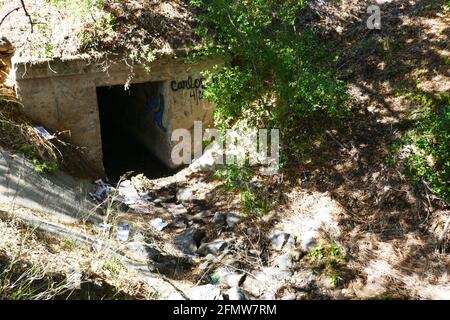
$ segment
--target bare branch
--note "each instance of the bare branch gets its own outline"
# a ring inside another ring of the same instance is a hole
[[[7,13],[1,20],[0,22],[0,26],[1,26],[8,16],[14,12],[20,10],[21,8],[22,7],[19,7],[15,8]]]
[[[31,15],[29,14],[27,10],[25,5],[24,0],[20,0],[21,4],[26,16],[28,17],[31,28],[31,33],[33,33],[34,29],[34,23],[33,23]]]

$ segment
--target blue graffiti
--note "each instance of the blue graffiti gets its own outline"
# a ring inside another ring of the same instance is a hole
[[[158,96],[160,97],[156,96],[152,97],[149,104],[150,112],[151,115],[153,119],[156,123],[162,130],[166,131],[166,130],[163,125],[163,117],[165,109],[164,100],[163,94]]]

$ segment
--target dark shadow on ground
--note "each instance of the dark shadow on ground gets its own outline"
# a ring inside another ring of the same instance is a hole
[[[308,130],[328,130],[331,134],[323,134],[319,147],[305,157],[309,162],[290,163],[284,175],[290,182],[287,186],[300,186],[304,189],[328,193],[348,212],[339,220],[344,234],[342,242],[350,248],[349,258],[359,258],[358,238],[347,236],[357,228],[362,232],[372,234],[381,242],[405,241],[408,236],[417,237],[422,243],[420,250],[409,249],[400,260],[397,266],[406,272],[434,272],[433,277],[437,278],[450,270],[448,266],[440,267],[435,263],[438,259],[433,249],[437,242],[430,233],[430,225],[427,221],[435,210],[446,207],[438,201],[429,201],[427,193],[423,188],[412,183],[393,165],[388,162],[390,154],[389,148],[411,124],[409,116],[414,106],[407,103],[400,103],[397,99],[400,94],[417,90],[414,73],[420,70],[420,78],[429,80],[438,75],[449,75],[448,62],[439,50],[448,49],[450,41],[449,28],[445,28],[439,38],[420,27],[419,18],[433,18],[442,13],[442,1],[420,0],[414,2],[398,1],[382,4],[382,30],[370,30],[366,28],[367,8],[371,3],[359,3],[359,11],[354,12],[354,20],[348,22],[339,36],[338,50],[342,52],[338,65],[342,79],[348,82],[361,97],[352,99],[352,117],[337,125],[322,123],[318,127],[309,126]],[[435,268],[424,269],[427,263],[424,259],[432,259]],[[419,267],[412,263],[420,259]],[[408,18],[410,23],[402,24]]]

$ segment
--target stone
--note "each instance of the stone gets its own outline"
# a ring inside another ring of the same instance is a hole
[[[257,234],[257,230],[255,228],[251,227],[250,227],[245,230],[245,234],[248,236],[252,236]]]
[[[291,250],[289,253],[293,260],[294,261],[299,261],[304,255],[304,253],[300,250]]]
[[[194,199],[194,195],[191,189],[179,189],[177,192],[176,197],[179,202],[183,203],[192,202]]]
[[[159,258],[160,254],[160,252],[144,243],[135,241],[136,242],[130,242],[126,244],[126,248],[129,252],[131,256],[140,260],[151,260],[155,261]]]
[[[236,213],[231,212],[226,215],[226,222],[228,226],[228,227],[233,228],[237,225],[243,221],[243,217],[240,215]]]
[[[294,293],[288,293],[282,297],[281,300],[297,300],[297,295]]]
[[[257,275],[260,279],[264,279],[270,283],[271,284],[274,282],[288,280],[292,276],[292,272],[291,271],[287,269],[283,269],[275,267],[264,267]]]
[[[169,223],[165,221],[160,218],[155,218],[157,219],[152,220],[150,224],[151,224],[152,227],[158,231],[161,231],[166,228],[169,224]]]
[[[205,233],[197,228],[191,227],[182,232],[181,234],[176,237],[175,242],[177,248],[186,253],[191,254],[196,253],[197,250],[200,243],[202,239],[205,235]]]
[[[250,300],[250,299],[247,292],[243,289],[239,287],[233,287],[231,288],[225,292],[225,296],[229,299],[227,300]]]
[[[216,255],[223,251],[227,246],[227,242],[220,240],[216,240],[211,242],[201,244],[197,251],[197,253],[204,255],[211,254]]]
[[[225,224],[226,220],[226,216],[222,213],[217,212],[214,214],[213,221],[214,223],[218,225],[222,225]]]
[[[243,289],[250,293],[253,296],[257,298],[268,299],[273,299],[278,291],[286,285],[286,282],[290,280],[292,273],[288,270],[282,270],[278,268],[274,267],[263,267],[262,270],[255,273],[252,276],[248,275],[242,285]]]
[[[177,229],[186,229],[189,223],[189,220],[184,216],[176,216],[174,220],[171,224],[171,227]]]
[[[266,288],[266,286],[260,281],[251,276],[247,276],[243,284],[242,285],[243,289],[251,295],[257,298],[261,297],[261,295],[265,292]]]
[[[246,276],[246,274],[234,273],[226,273],[222,275],[220,275],[219,282],[221,284],[231,288],[232,287],[240,287],[245,280]]]
[[[209,262],[213,262],[217,260],[216,256],[215,256],[212,254],[207,254],[205,258],[204,259]]]
[[[192,300],[223,300],[222,294],[220,289],[211,284],[207,284],[207,285],[200,286],[192,288],[189,293],[189,298]]]
[[[274,265],[280,269],[281,270],[286,271],[284,270],[289,270],[292,266],[292,258],[290,254],[284,254],[279,256],[274,259]]]
[[[178,216],[187,214],[188,212],[188,210],[181,204],[177,205],[172,203],[169,204],[165,203],[161,203],[162,207],[166,209],[168,212],[174,216]]]
[[[291,278],[290,283],[297,288],[302,291],[308,291],[311,287],[317,280],[317,276],[310,270],[307,270],[303,269],[294,273],[292,277]]]
[[[272,244],[272,248],[275,250],[280,251],[284,248],[286,247],[289,249],[294,249],[295,247],[295,240],[291,234],[278,230],[274,230],[269,234],[269,238]]]
[[[318,233],[313,231],[309,231],[311,232],[307,232],[301,235],[299,240],[300,244],[301,247],[304,251],[309,252],[313,250],[317,244],[317,241]]]
[[[209,211],[202,211],[191,217],[190,216],[190,220],[197,222],[199,222],[205,224],[211,222],[211,219],[213,219],[213,216],[211,212]]]

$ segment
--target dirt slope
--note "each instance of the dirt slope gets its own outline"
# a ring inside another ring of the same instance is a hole
[[[350,271],[341,285],[343,295],[362,298],[380,296],[389,292],[389,296],[427,298],[450,298],[450,260],[448,253],[440,251],[437,241],[449,216],[448,206],[432,196],[423,186],[415,186],[394,167],[387,164],[390,146],[408,127],[413,106],[402,92],[419,82],[424,92],[446,93],[450,89],[450,77],[448,59],[450,55],[450,14],[443,9],[443,1],[420,0],[416,1],[376,1],[381,5],[382,30],[367,30],[365,23],[368,15],[365,11],[370,2],[363,1],[342,1],[332,9],[335,24],[331,23],[343,54],[339,62],[342,78],[351,84],[353,120],[339,128],[330,128],[332,135],[327,137],[327,142],[314,153],[309,164],[292,168],[289,188],[298,189],[297,193],[321,193],[341,205],[335,216],[341,232],[333,236],[348,251]],[[289,200],[287,210],[296,212],[296,207],[300,207],[305,198],[298,196]]]
[[[32,31],[28,17],[24,13],[22,9],[13,10],[20,7],[20,1],[0,0],[0,19],[9,14],[0,27],[0,34],[7,37],[17,49],[17,55],[26,58],[38,58],[69,57],[83,55],[98,57],[96,56],[124,53],[130,58],[137,58],[141,51],[157,51],[171,54],[176,49],[184,49],[192,45],[195,38],[193,27],[195,23],[193,16],[193,9],[182,0],[169,0],[165,1],[153,0],[149,1],[139,0],[128,1],[106,0],[103,7],[96,7],[96,1],[66,1],[64,5],[56,5],[44,0],[31,0],[25,1],[27,10],[34,22]]]

